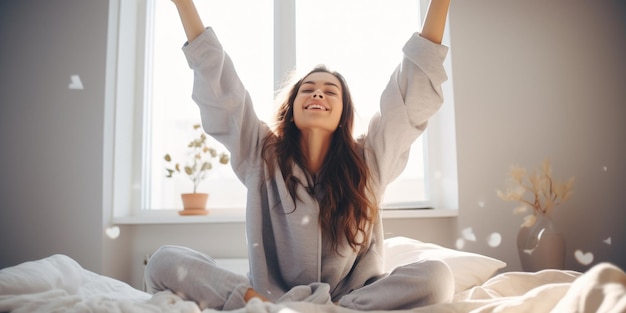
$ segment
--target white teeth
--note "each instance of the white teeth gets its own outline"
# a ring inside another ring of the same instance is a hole
[[[322,105],[316,104],[311,104],[306,107],[307,110],[313,109],[317,109],[326,111],[326,107],[325,109]]]

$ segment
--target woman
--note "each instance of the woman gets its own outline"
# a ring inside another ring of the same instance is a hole
[[[395,71],[381,98],[381,112],[372,119],[367,135],[356,141],[351,135],[354,110],[348,87],[342,76],[321,67],[316,68],[293,86],[278,112],[274,130],[258,120],[249,96],[234,70],[233,64],[210,28],[205,28],[191,0],[173,0],[178,10],[188,40],[183,50],[194,73],[193,99],[199,106],[205,131],[225,145],[230,150],[233,169],[248,190],[246,224],[250,265],[249,279],[218,268],[210,257],[184,247],[164,246],[154,253],[146,268],[146,281],[151,291],[170,290],[205,307],[223,310],[238,309],[254,297],[269,301],[308,301],[316,303],[334,303],[347,308],[362,310],[381,310],[404,309],[451,300],[454,283],[450,269],[440,261],[425,261],[398,267],[390,273],[383,273],[383,233],[379,207],[385,187],[400,174],[406,164],[411,143],[424,131],[428,120],[442,104],[441,84],[447,79],[442,64],[448,49],[440,45],[450,0],[432,0],[421,34],[417,33],[405,44],[403,61]]]

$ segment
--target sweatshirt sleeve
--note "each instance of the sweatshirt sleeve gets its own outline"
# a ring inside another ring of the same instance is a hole
[[[231,164],[238,177],[245,183],[246,171],[260,162],[260,148],[262,139],[269,130],[258,118],[253,108],[252,102],[248,93],[237,74],[232,61],[221,45],[212,28],[207,28],[200,36],[185,45],[183,49],[189,65],[194,74],[192,98],[199,106],[203,128],[207,134],[224,144],[231,154]]]
[[[415,33],[404,46],[403,50],[404,56],[401,63],[392,74],[388,83],[381,96],[380,103],[380,110],[371,120],[365,140],[366,156],[374,181],[382,190],[404,170],[412,143],[422,134],[426,127],[429,119],[436,113],[443,103],[442,85],[447,79],[443,64],[448,50],[446,46],[436,44]]]

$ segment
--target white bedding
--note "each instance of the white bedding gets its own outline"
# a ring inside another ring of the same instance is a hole
[[[0,270],[0,312],[202,312],[195,303],[183,300],[175,294],[164,292],[151,295],[136,289],[123,282],[85,270],[75,260],[63,255],[54,255],[49,257]],[[393,313],[447,312],[626,312],[626,274],[619,268],[607,263],[600,263],[585,273],[556,270],[547,270],[535,273],[511,272],[498,274],[488,279],[483,283],[458,292],[452,303],[439,304],[405,311],[397,311]],[[322,313],[348,313],[353,311],[331,305],[316,305],[308,303],[291,303],[271,304],[253,300],[244,308],[235,312]]]

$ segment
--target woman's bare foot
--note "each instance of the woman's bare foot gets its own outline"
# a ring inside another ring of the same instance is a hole
[[[252,298],[258,298],[265,302],[269,302],[269,299],[268,299],[257,292],[253,289],[251,288],[249,288],[244,296],[244,300],[247,304]]]

